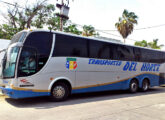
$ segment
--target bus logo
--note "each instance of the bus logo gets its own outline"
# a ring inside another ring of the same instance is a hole
[[[67,58],[66,61],[66,68],[70,70],[76,69],[77,67],[77,65],[76,58]]]

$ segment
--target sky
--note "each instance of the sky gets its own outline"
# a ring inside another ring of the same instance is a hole
[[[74,23],[82,25],[91,25],[95,27],[96,29],[101,30],[117,30],[115,27],[115,23],[118,22],[119,17],[121,16],[124,9],[126,9],[130,12],[135,12],[135,13],[138,17],[138,23],[139,24],[135,25],[135,29],[142,28],[150,27],[164,24],[164,26],[148,29],[138,30],[134,30],[132,34],[127,37],[130,38],[126,40],[126,44],[130,44],[133,45],[135,41],[148,40],[146,41],[150,42],[154,39],[159,39],[159,44],[165,44],[165,32],[164,34],[165,29],[165,9],[164,4],[165,6],[165,1],[163,0],[73,0],[75,1],[70,3],[69,19]],[[113,35],[121,36],[120,35],[117,31],[109,31],[109,34],[107,34],[99,32],[102,36],[108,37],[116,39],[123,41],[122,37],[117,37]],[[4,1],[12,3],[12,2],[17,0],[2,0]],[[49,3],[54,4],[56,4],[54,0],[49,0]],[[3,9],[4,5],[3,6],[1,2],[0,4],[0,11]],[[19,0],[20,2],[18,2],[22,5],[23,5],[23,1]],[[30,3],[35,0],[28,0],[30,5]],[[1,23],[5,21],[0,20],[0,24]],[[165,46],[163,49],[165,50]],[[134,40],[129,40],[132,39]]]
[[[124,9],[126,9],[131,12],[135,12],[135,14],[139,17],[138,20],[138,25],[135,25],[135,29],[147,27],[154,26],[162,24],[165,24],[165,9],[164,4],[165,6],[165,1],[163,0],[76,0],[71,4],[70,13],[69,15],[72,22],[80,24],[89,24],[93,25],[96,29],[105,30],[116,30],[115,25],[116,21],[117,23],[120,16],[121,16]],[[165,36],[164,32],[165,30],[165,26],[161,26],[163,27],[159,27],[150,29],[138,30],[134,30],[133,32],[128,38],[140,41],[142,40],[146,40],[149,42],[153,40],[154,39],[159,39],[159,43],[161,44],[165,44]],[[118,39],[123,40],[122,38],[107,34],[106,36],[109,37]],[[131,40],[126,40],[127,45],[128,44],[134,44],[135,41]],[[120,35],[117,30],[116,32],[112,31],[110,33],[121,36]]]
[[[0,50],[6,49],[8,46],[10,42],[11,41],[7,40],[0,39]],[[3,58],[4,54],[4,52],[1,52],[0,55],[0,60]]]

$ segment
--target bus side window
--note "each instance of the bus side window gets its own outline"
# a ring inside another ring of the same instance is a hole
[[[110,47],[108,43],[104,42],[96,41],[97,40],[92,40],[90,41],[89,42],[89,57],[91,58],[106,59],[110,59]]]
[[[159,53],[159,58],[158,56],[160,63],[165,62],[165,53],[164,52],[160,52],[162,53]],[[158,52],[157,51],[157,53],[158,53]]]
[[[60,57],[64,56],[71,57],[88,57],[88,40],[76,37],[68,36],[66,35],[56,34],[56,40],[55,47],[53,53],[52,57],[53,55],[53,57],[56,56]]]
[[[35,48],[35,49],[37,52],[36,59],[37,63],[36,67],[37,66],[36,72],[40,71],[44,66],[48,60],[48,58],[49,58],[52,46],[53,34],[50,32],[34,32],[30,33],[27,37],[25,41],[24,46],[31,48]]]
[[[108,44],[104,43],[100,49],[99,48],[98,54],[98,58],[105,59],[110,59],[110,48]]]
[[[133,52],[133,48],[130,46],[118,45],[117,50],[118,56],[120,60],[129,61],[135,61],[135,57]]]
[[[36,58],[37,53],[35,49],[31,48],[24,47],[22,51],[19,63],[18,70],[18,75],[19,77],[32,75],[33,74],[37,72],[37,63],[36,65],[37,61],[37,56]]]
[[[141,57],[141,52],[139,48],[132,48],[134,49],[135,61],[141,61],[142,60]]]

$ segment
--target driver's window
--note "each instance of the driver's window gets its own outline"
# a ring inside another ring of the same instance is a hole
[[[36,59],[37,54],[36,50],[32,48],[24,47],[21,53],[21,54],[18,67],[18,76],[20,77],[32,75],[36,73],[37,71],[37,66],[36,62],[37,58]]]

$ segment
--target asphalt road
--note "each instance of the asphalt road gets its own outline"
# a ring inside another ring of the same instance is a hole
[[[147,92],[143,93],[144,92],[139,92],[135,94],[131,94],[126,91],[104,92],[94,93],[82,94],[72,95],[67,101],[61,102],[50,102],[47,97],[35,98],[16,100],[5,97],[0,94],[0,120],[165,120],[165,88],[153,88]]]

